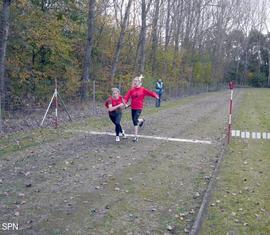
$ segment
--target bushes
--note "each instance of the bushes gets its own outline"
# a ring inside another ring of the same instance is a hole
[[[249,79],[249,81],[248,79],[249,85],[256,87],[266,87],[267,85],[267,78],[266,74],[262,73],[257,74],[256,72],[256,74],[252,74]]]

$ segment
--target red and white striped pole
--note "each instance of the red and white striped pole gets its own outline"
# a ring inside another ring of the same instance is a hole
[[[57,83],[57,79],[55,79],[55,128],[58,128],[58,90]]]
[[[231,92],[230,100],[229,105],[229,114],[228,127],[228,131],[227,135],[229,136],[227,136],[228,138],[227,140],[229,145],[231,136],[232,120],[232,109],[233,93],[234,85],[232,81],[230,81],[229,84],[229,88]]]

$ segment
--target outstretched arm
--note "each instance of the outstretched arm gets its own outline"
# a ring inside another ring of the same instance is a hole
[[[150,96],[157,99],[159,98],[158,94],[145,88],[144,87],[144,92],[145,96]]]

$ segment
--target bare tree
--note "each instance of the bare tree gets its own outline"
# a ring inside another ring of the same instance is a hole
[[[165,33],[165,45],[164,50],[165,56],[167,53],[169,44],[171,35],[171,28],[172,30],[171,23],[171,4],[172,6],[171,0],[167,0],[167,7],[166,16]],[[164,61],[164,72],[163,72],[166,76],[167,72],[167,68],[168,66],[166,58]]]
[[[167,50],[167,48],[169,44],[170,38],[171,29],[170,25],[172,24],[170,24],[171,20],[171,4],[172,6],[171,0],[167,0],[167,6],[166,19],[165,34],[165,53]]]
[[[176,70],[177,58],[177,56],[179,52],[180,36],[181,26],[183,25],[182,22],[183,8],[183,4],[182,0],[178,0],[174,10],[174,46],[174,55],[173,66],[174,70]]]
[[[152,67],[152,75],[155,75],[156,67],[157,67],[156,62],[156,57],[158,42],[158,22],[159,14],[160,4],[160,0],[156,0],[155,3],[154,13],[152,27],[152,49],[151,53]]]
[[[146,22],[147,16],[148,10],[149,12],[150,5],[152,2],[152,0],[149,0],[147,6],[145,0],[142,0],[141,5],[141,26],[139,39],[138,48],[139,53],[138,66],[138,71],[141,75],[142,74],[144,73],[146,54],[145,56],[146,38],[146,34],[147,26]]]
[[[84,59],[83,64],[82,83],[81,88],[81,101],[85,100],[88,94],[88,86],[91,74],[92,64],[92,58],[91,56],[93,44],[94,34],[94,30],[95,10],[95,5],[96,1],[94,0],[89,0],[88,9],[88,30],[86,43]]]
[[[10,10],[11,0],[3,0],[2,10],[1,15],[2,17],[1,21],[0,36],[0,77],[1,85],[0,104],[0,130],[1,132],[3,128],[2,119],[2,109],[5,98],[5,64],[6,50],[8,41],[9,29],[9,22]]]
[[[129,17],[132,0],[128,0],[128,1],[124,17],[121,23],[120,34],[117,42],[115,51],[112,65],[111,76],[111,80],[113,80],[115,76],[116,72],[117,65],[119,61],[119,57],[123,42],[124,42],[124,38],[128,22],[128,17]]]

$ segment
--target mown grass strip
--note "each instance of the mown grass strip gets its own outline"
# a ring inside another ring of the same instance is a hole
[[[225,156],[224,161],[221,166],[220,174],[217,181],[204,223],[200,234],[270,234],[270,183],[269,185],[270,173],[269,169],[270,163],[270,149],[269,140],[233,139]],[[236,115],[233,121],[234,128],[237,129],[251,131],[251,130],[266,131],[270,129],[270,89],[247,89],[244,98],[239,110],[235,110]]]

